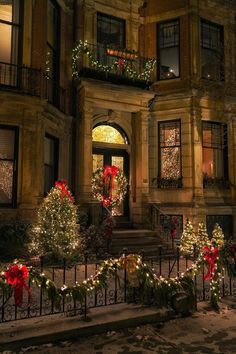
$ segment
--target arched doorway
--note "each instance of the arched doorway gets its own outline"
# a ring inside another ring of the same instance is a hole
[[[129,156],[128,151],[129,143],[128,138],[124,132],[119,126],[115,124],[110,124],[105,122],[99,124],[94,127],[92,132],[93,148],[93,171],[99,168],[109,165],[117,166],[123,171],[129,181]],[[119,217],[129,217],[129,193],[127,193],[125,199],[120,206],[112,209],[112,215]]]

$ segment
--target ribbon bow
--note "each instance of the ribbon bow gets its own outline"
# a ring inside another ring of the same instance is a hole
[[[104,188],[102,202],[103,205],[110,206],[112,202],[112,194],[114,187],[114,179],[118,172],[118,168],[115,166],[106,166],[104,170],[103,177],[103,184]]]
[[[204,260],[206,260],[209,264],[208,271],[206,275],[204,276],[204,280],[210,280],[214,277],[216,266],[215,262],[219,257],[219,249],[216,247],[212,247],[206,246],[203,248],[204,254]]]
[[[23,306],[22,305],[23,297],[23,291],[24,287],[27,290],[29,302],[30,306],[32,302],[32,296],[30,290],[30,289],[26,283],[27,282],[25,282],[28,276],[28,268],[25,266],[11,265],[7,271],[4,274],[8,283],[14,287],[14,293],[15,305],[19,307]]]
[[[70,202],[74,202],[74,199],[70,193],[67,188],[67,184],[66,180],[59,180],[61,181],[56,181],[55,183],[55,187],[57,187],[61,189],[61,195],[65,195],[72,201]]]

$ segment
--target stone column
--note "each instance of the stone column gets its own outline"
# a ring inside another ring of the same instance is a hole
[[[191,145],[192,165],[192,172],[193,180],[192,184],[193,192],[193,202],[194,206],[193,215],[193,223],[196,224],[201,221],[205,221],[205,210],[203,189],[202,166],[202,139],[201,137],[202,133],[201,112],[197,98],[193,97],[192,101],[191,124],[191,129],[192,141]]]
[[[76,165],[76,182],[75,189],[77,198],[80,203],[86,203],[90,201],[92,197],[91,192],[92,161],[92,124],[93,108],[85,103],[83,106],[81,103],[79,114],[76,125],[76,157],[75,161]]]
[[[149,193],[149,139],[148,130],[149,112],[144,110],[135,114],[134,128],[135,144],[135,157],[136,162],[135,166],[136,182],[136,200],[133,204],[133,221],[136,226],[141,226],[147,224],[147,204]]]

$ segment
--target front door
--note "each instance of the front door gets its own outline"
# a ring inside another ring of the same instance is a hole
[[[107,165],[111,166],[115,166],[121,169],[129,181],[129,156],[126,150],[120,149],[98,148],[93,148],[93,171],[96,171],[97,168],[101,168],[107,166]],[[124,216],[129,217],[129,195],[128,190],[124,200],[119,206],[112,208],[112,214],[115,216]]]

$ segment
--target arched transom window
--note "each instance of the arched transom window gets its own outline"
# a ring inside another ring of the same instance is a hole
[[[111,143],[116,144],[127,144],[127,139],[123,136],[119,130],[114,127],[110,125],[107,125],[103,124],[105,125],[100,125],[94,128],[92,132],[92,140],[95,142]]]

